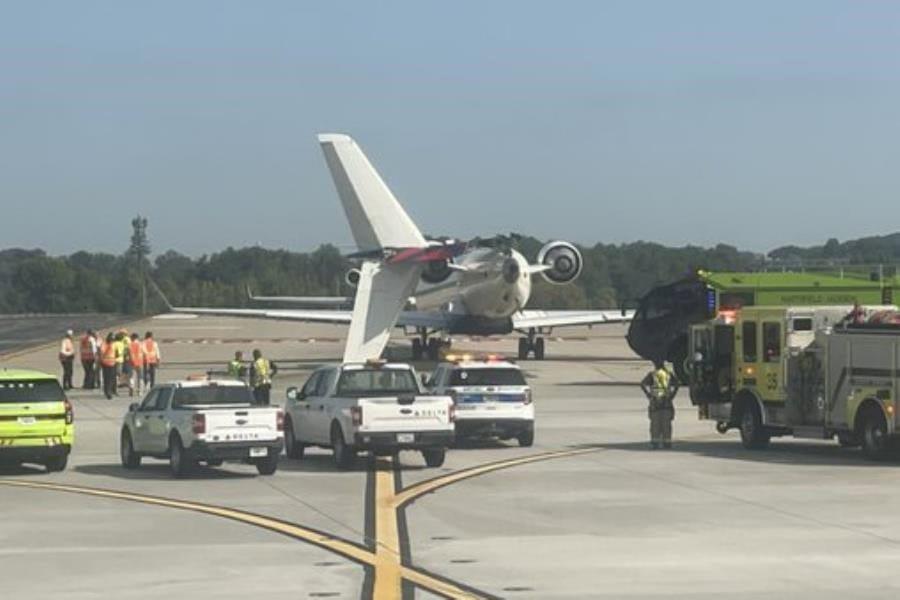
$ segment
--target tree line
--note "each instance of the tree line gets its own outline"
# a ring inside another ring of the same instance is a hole
[[[250,305],[246,287],[261,295],[353,295],[353,291],[343,279],[352,265],[333,245],[323,245],[309,253],[256,247],[232,248],[195,258],[170,250],[151,258],[145,232],[132,238],[132,246],[121,255],[81,251],[65,256],[52,256],[39,249],[9,249],[0,251],[0,313],[36,313],[91,312],[137,314],[142,311],[142,273],[153,279],[173,304],[218,307],[242,307]],[[797,264],[797,261],[825,259],[845,263],[895,262],[900,256],[900,234],[840,243],[834,240],[807,249],[788,245],[765,256],[722,244],[707,248],[692,246],[674,248],[648,242],[581,246],[585,268],[576,283],[558,286],[547,284],[538,275],[529,308],[613,308],[632,304],[652,287],[693,274],[699,268],[715,271],[743,271]],[[543,242],[532,237],[520,237],[514,244],[530,261],[534,259]],[[166,306],[154,292],[146,293],[147,311],[162,312]]]

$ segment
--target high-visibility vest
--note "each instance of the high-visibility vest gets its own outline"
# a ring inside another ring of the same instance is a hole
[[[149,365],[154,365],[159,363],[159,352],[157,343],[152,338],[148,338],[143,341],[143,350],[145,363]]]
[[[255,378],[254,386],[259,386],[269,384],[271,384],[271,369],[270,362],[263,357],[261,357],[254,362]]]
[[[95,357],[93,339],[87,335],[83,335],[80,340],[80,352],[81,360],[87,362],[93,361]]]
[[[229,362],[227,372],[231,376],[236,377],[240,377],[243,366],[241,361],[235,359]]]
[[[665,368],[654,370],[653,375],[653,384],[652,388],[654,394],[657,398],[662,399],[668,395],[671,375]]]
[[[100,349],[100,361],[102,366],[109,367],[115,366],[116,362],[116,353],[115,342],[111,343],[103,342]]]
[[[113,346],[115,351],[115,362],[121,365],[124,364],[125,342],[121,340],[117,340],[113,342]]]
[[[142,345],[139,340],[133,340],[129,345],[130,363],[135,367],[143,367],[144,363],[144,357]]]

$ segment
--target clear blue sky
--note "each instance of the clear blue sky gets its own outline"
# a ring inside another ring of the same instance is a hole
[[[249,244],[305,250],[327,241],[349,247],[351,238],[314,136],[318,131],[341,131],[355,136],[423,231],[464,237],[514,231],[587,243],[651,240],[674,245],[726,242],[754,250],[899,230],[900,167],[900,3],[867,1],[629,2],[87,2],[79,2],[2,1],[0,43],[0,246],[43,247],[56,254],[86,248],[119,252],[127,246],[132,215],[147,215],[154,252],[174,248],[192,255]]]

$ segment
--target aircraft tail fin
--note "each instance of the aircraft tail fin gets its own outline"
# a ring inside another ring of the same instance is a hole
[[[320,134],[318,138],[356,243],[360,251],[380,250],[387,248],[421,248],[427,245],[425,238],[353,139],[344,134]]]

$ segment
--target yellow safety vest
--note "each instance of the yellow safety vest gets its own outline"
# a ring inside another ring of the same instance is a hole
[[[262,357],[254,361],[255,379],[255,386],[271,384],[271,367],[269,361]]]
[[[655,396],[660,399],[665,398],[669,392],[669,388],[671,375],[665,368],[654,370],[653,375],[653,386],[652,388]]]

